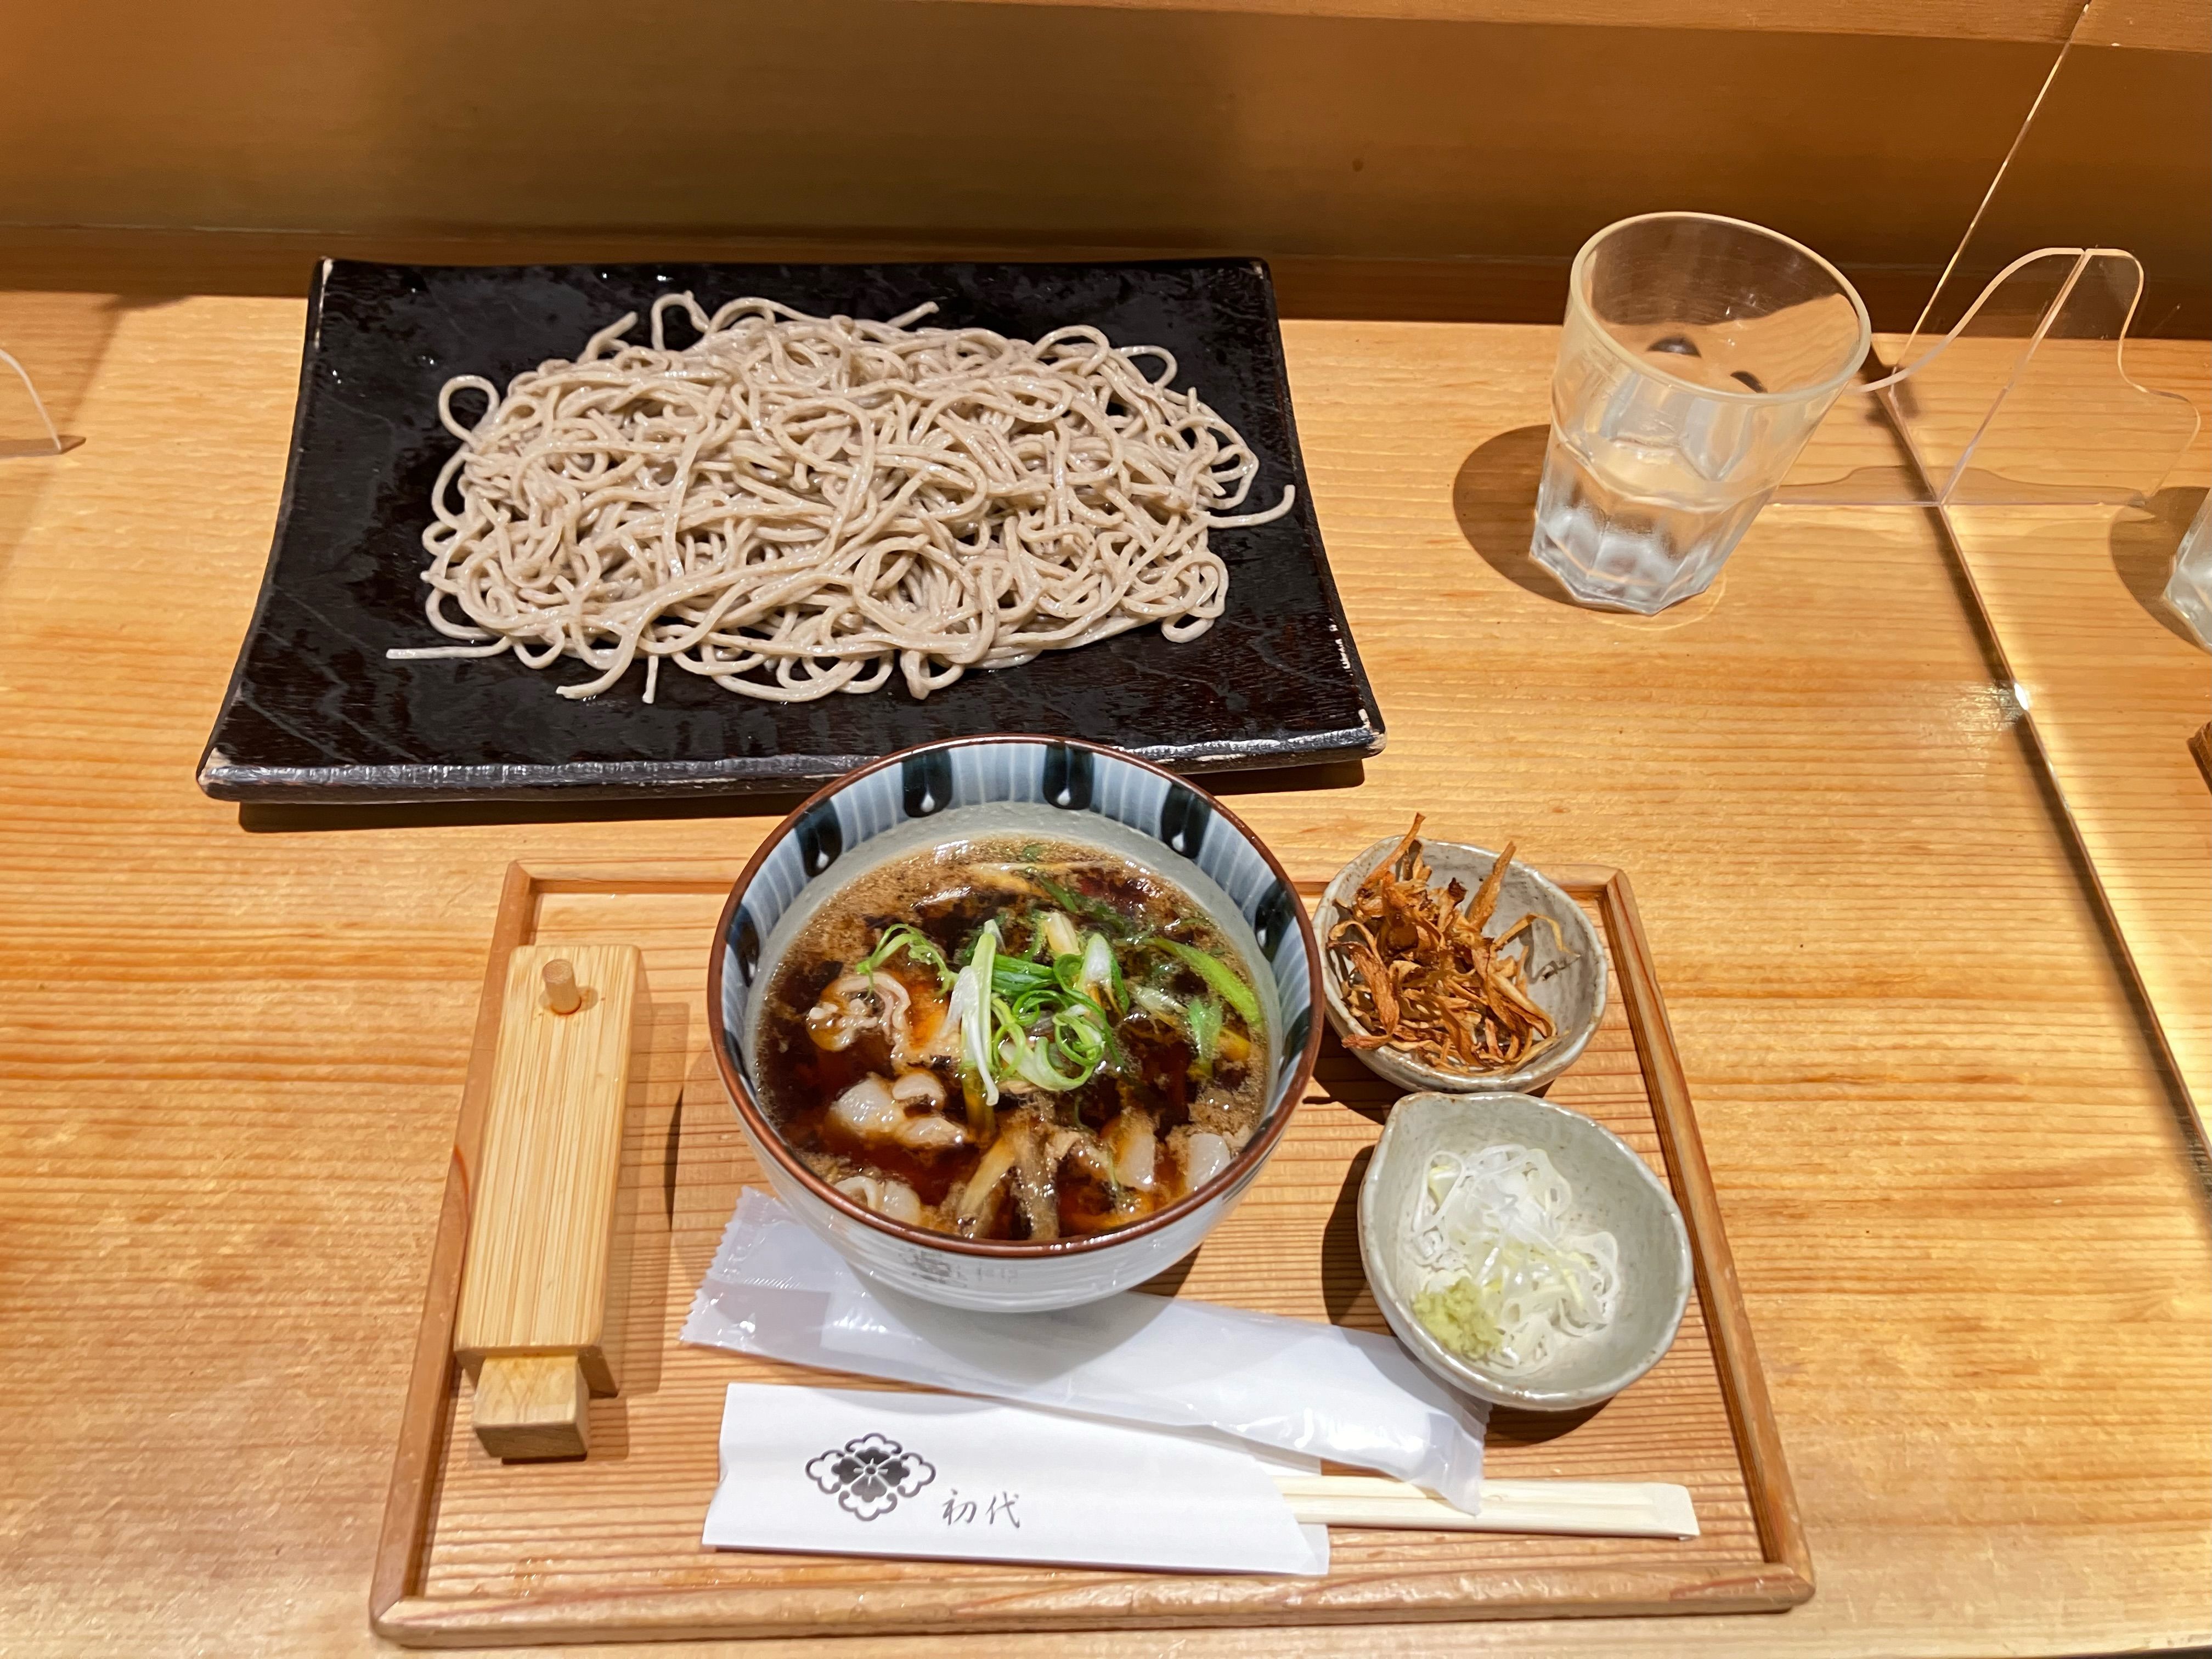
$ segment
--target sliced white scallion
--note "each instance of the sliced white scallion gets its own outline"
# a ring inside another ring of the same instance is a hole
[[[1080,934],[1073,921],[1063,912],[1054,909],[1041,912],[1038,925],[1053,957],[1080,954],[1084,948]]]
[[[1441,1343],[1503,1376],[1523,1376],[1540,1369],[1568,1343],[1603,1330],[1613,1320],[1620,1282],[1616,1240],[1608,1231],[1570,1231],[1565,1218],[1572,1200],[1572,1189],[1542,1150],[1504,1144],[1467,1157],[1440,1152],[1431,1161],[1413,1219],[1413,1247],[1423,1276],[1414,1300],[1415,1315]]]
[[[1109,1012],[1119,1012],[1119,1000],[1115,996],[1115,966],[1112,946],[1102,933],[1089,933],[1082,949],[1082,964],[1077,977],[1076,988]]]
[[[987,923],[978,939],[973,959],[957,973],[950,999],[948,1018],[958,1024],[958,1051],[963,1069],[975,1073],[987,1105],[995,1108],[1000,1098],[991,1038],[994,1017],[988,989],[999,939],[995,922]]]
[[[1130,995],[1134,1005],[1170,1023],[1180,1024],[1182,1019],[1182,1006],[1172,997],[1152,987],[1138,985],[1130,987]]]

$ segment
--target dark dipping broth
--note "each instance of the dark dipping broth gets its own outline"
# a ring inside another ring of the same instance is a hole
[[[957,842],[890,862],[831,899],[781,956],[756,1025],[755,1073],[765,1112],[811,1170],[850,1199],[894,1219],[968,1238],[1036,1242],[1094,1234],[1135,1222],[1204,1187],[1246,1146],[1264,1117],[1269,1048],[1252,975],[1231,944],[1187,893],[1126,859],[1085,844],[1012,840]]]

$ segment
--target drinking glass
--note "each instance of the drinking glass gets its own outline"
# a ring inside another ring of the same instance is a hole
[[[2200,643],[2212,647],[2212,494],[2207,494],[2178,547],[2174,568],[2164,592],[2167,603],[2185,620]]]
[[[1747,222],[1695,213],[1660,213],[1624,220],[1592,236],[1573,262],[1565,325],[1553,386],[1553,413],[1531,551],[1583,603],[1650,614],[1705,591],[1866,355],[1871,334],[1862,299],[1834,266],[1794,240]]]

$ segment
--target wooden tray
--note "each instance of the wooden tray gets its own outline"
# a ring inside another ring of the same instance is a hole
[[[699,1536],[714,1486],[725,1383],[818,1379],[800,1367],[679,1345],[675,1338],[744,1185],[764,1185],[712,1064],[703,991],[711,932],[738,864],[511,866],[502,893],[372,1589],[373,1628],[404,1645],[445,1646],[707,1637],[1423,1620],[1781,1610],[1812,1595],[1811,1567],[1680,1067],[1626,880],[1605,868],[1550,872],[1594,914],[1612,957],[1614,993],[1598,1035],[1549,1096],[1607,1124],[1671,1179],[1697,1255],[1697,1291],[1670,1354],[1646,1377],[1601,1408],[1559,1417],[1498,1411],[1490,1420],[1486,1472],[1498,1477],[1680,1482],[1692,1492],[1703,1535],[1683,1541],[1336,1529],[1327,1579],[1213,1577],[708,1551]],[[485,1455],[466,1428],[452,1334],[466,1237],[468,1198],[508,951],[525,942],[635,942],[647,964],[617,1212],[609,1321],[623,1364],[623,1393],[592,1402],[592,1456],[574,1463],[503,1464]],[[1355,1233],[1358,1185],[1395,1093],[1330,1038],[1285,1139],[1235,1214],[1154,1289],[1377,1331],[1386,1328],[1360,1269]],[[1310,904],[1323,884],[1299,883]]]

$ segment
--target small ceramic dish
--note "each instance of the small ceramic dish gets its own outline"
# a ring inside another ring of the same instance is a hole
[[[1578,1059],[1597,1028],[1606,1003],[1607,972],[1604,948],[1583,906],[1557,885],[1516,859],[1507,872],[1487,933],[1496,938],[1532,911],[1558,922],[1567,950],[1560,951],[1547,928],[1534,927],[1530,970],[1533,996],[1556,1024],[1556,1034],[1523,1064],[1504,1071],[1467,1072],[1434,1067],[1393,1048],[1352,1049],[1368,1067],[1401,1089],[1451,1093],[1534,1091],[1547,1085]],[[1399,847],[1401,837],[1374,843],[1340,871],[1325,890],[1316,910],[1314,929],[1322,945],[1322,981],[1327,1015],[1340,1038],[1365,1034],[1345,1003],[1342,966],[1326,942],[1363,881]],[[1457,878],[1470,894],[1486,878],[1498,855],[1492,850],[1424,837],[1421,854],[1431,871],[1431,889]]]
[[[1648,1371],[1671,1346],[1686,1306],[1693,1276],[1692,1257],[1680,1213],[1666,1186],[1627,1143],[1581,1115],[1520,1093],[1460,1096],[1407,1096],[1391,1114],[1361,1187],[1358,1233],[1364,1270],[1380,1306],[1396,1336],[1428,1369],[1454,1387],[1495,1404],[1561,1412],[1594,1405],[1620,1392]],[[1545,1151],[1573,1192],[1567,1219],[1573,1231],[1608,1231],[1616,1240],[1622,1283],[1614,1321],[1603,1333],[1569,1344],[1548,1364],[1526,1376],[1504,1378],[1443,1347],[1412,1312],[1420,1271],[1413,1254],[1413,1220],[1431,1158],[1439,1151],[1467,1155],[1504,1143]]]

